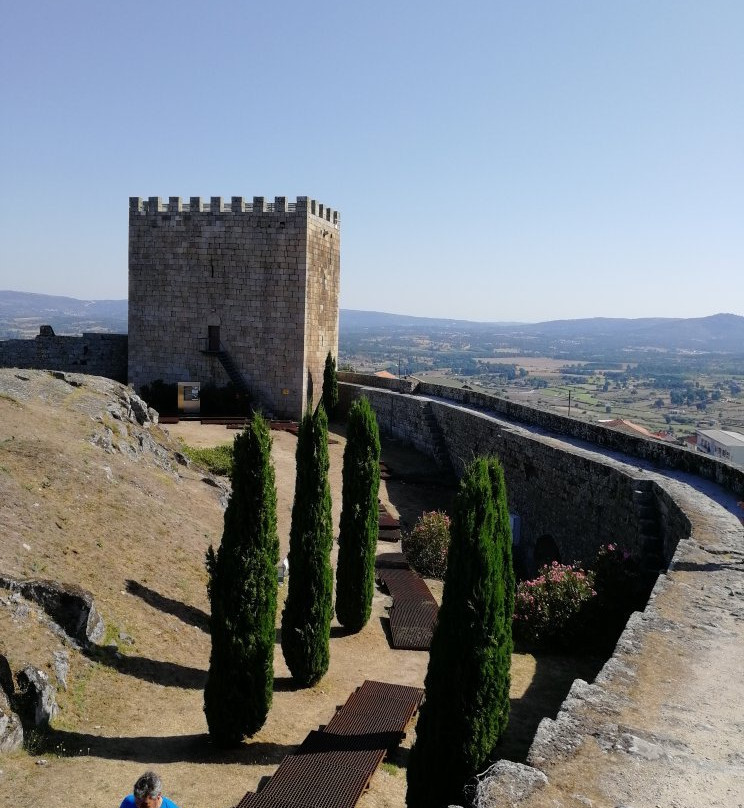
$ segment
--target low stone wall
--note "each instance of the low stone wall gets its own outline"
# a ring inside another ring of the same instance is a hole
[[[412,377],[398,378],[392,378],[380,377],[373,374],[367,374],[345,371],[339,371],[338,376],[339,382],[343,382],[360,385],[368,385],[403,393],[412,393],[419,384],[418,380]]]
[[[128,338],[126,334],[85,333],[81,336],[56,336],[50,326],[42,326],[39,334],[33,339],[23,339],[0,341],[0,367],[13,367],[81,373],[106,377],[123,383],[127,381]]]
[[[534,567],[534,551],[539,539],[555,542],[563,562],[592,562],[601,544],[617,541],[641,556],[645,553],[643,519],[645,515],[636,506],[634,494],[649,477],[639,468],[635,474],[626,464],[598,457],[585,449],[570,447],[487,413],[475,411],[440,400],[341,383],[339,387],[342,410],[347,408],[353,398],[365,394],[376,414],[381,432],[405,441],[424,453],[434,456],[436,446],[444,444],[455,472],[460,475],[469,461],[478,455],[494,454],[504,466],[510,512],[520,517],[520,560],[529,571]],[[689,534],[689,525],[672,499],[652,485],[665,562],[670,561],[679,538]]]
[[[713,481],[744,498],[744,469],[678,445],[628,434],[599,424],[586,422],[480,392],[409,379],[413,386],[412,392],[418,395],[447,400],[477,410],[490,413],[513,422],[539,427],[558,434],[586,441],[604,449],[615,451],[649,461],[661,468],[670,468],[694,474]],[[353,374],[355,384],[386,389],[394,389],[380,383],[388,381],[372,375]]]

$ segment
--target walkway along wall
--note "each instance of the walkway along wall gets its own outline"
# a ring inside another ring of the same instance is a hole
[[[535,567],[535,549],[540,540],[556,544],[562,562],[592,562],[599,546],[611,542],[620,542],[659,569],[669,563],[679,538],[689,533],[689,524],[679,508],[652,483],[641,468],[633,475],[624,464],[607,459],[602,462],[583,450],[490,414],[474,411],[450,402],[418,395],[404,394],[341,382],[342,407],[361,394],[366,396],[375,412],[382,432],[403,440],[430,456],[436,456],[436,446],[444,441],[452,468],[459,477],[471,458],[485,454],[495,454],[504,465],[510,512],[519,515],[521,525],[519,554],[528,571]],[[648,509],[648,498],[641,495],[649,493],[652,511]]]

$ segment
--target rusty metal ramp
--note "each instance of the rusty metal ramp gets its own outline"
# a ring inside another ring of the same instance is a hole
[[[433,633],[438,617],[438,607],[436,602],[423,602],[407,600],[395,601],[389,612],[390,628],[393,647],[397,649],[416,650],[426,650],[430,648]]]
[[[385,587],[394,601],[389,612],[391,643],[393,648],[409,650],[429,650],[433,632],[438,616],[438,606],[424,580],[411,570],[387,565],[377,568],[376,576],[381,585]]]
[[[398,743],[423,698],[424,689],[367,680],[347,700],[323,731],[312,731],[294,754],[287,756],[265,786],[258,793],[248,791],[236,808],[354,808],[389,747]]]

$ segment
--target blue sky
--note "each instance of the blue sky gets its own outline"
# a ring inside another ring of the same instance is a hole
[[[342,307],[492,321],[532,321],[593,316],[702,316],[722,311],[744,314],[744,4],[739,0],[491,0],[487,2],[251,2],[28,0],[4,3],[0,42],[0,288],[91,298],[124,298],[127,293],[127,213],[129,196],[307,195],[342,212]]]

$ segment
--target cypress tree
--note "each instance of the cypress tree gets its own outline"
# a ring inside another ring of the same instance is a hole
[[[207,552],[208,589],[211,605],[210,631],[212,644],[208,677],[204,695],[204,709],[211,737],[220,747],[238,745],[244,736],[253,734],[264,724],[272,699],[279,544],[277,536],[275,475],[271,460],[271,441],[268,424],[256,413],[249,426],[235,438],[231,494],[224,517],[224,529],[221,544],[216,554],[211,546]]]
[[[380,445],[377,421],[367,399],[363,397],[356,400],[350,408],[347,424],[347,441],[344,453],[342,476],[342,508],[340,524],[336,595],[336,614],[341,625],[354,632],[360,631],[369,619],[374,591],[374,568],[379,526],[378,499],[380,473],[379,469]]]
[[[323,377],[322,400],[328,419],[333,419],[339,400],[338,380],[336,366],[336,362],[329,351],[326,358]]]
[[[324,409],[321,405],[314,414],[306,413],[300,426],[296,456],[296,482],[290,533],[288,594],[282,617],[281,645],[285,660],[293,678],[301,686],[310,686],[322,678],[328,668],[333,579],[330,557],[333,538],[330,489],[328,479],[329,464],[327,420]]]
[[[495,459],[478,458],[470,465],[462,479],[455,503],[451,527],[452,536],[439,619],[431,644],[430,658],[425,684],[426,693],[417,724],[417,739],[409,757],[407,808],[438,808],[461,801],[464,782],[484,766],[492,749],[505,730],[508,722],[514,586],[511,556],[511,535],[502,467]]]

